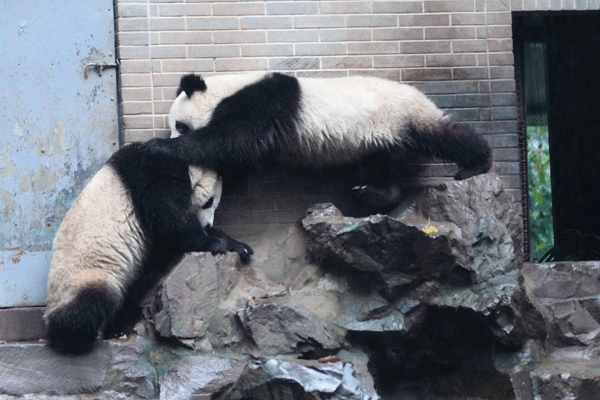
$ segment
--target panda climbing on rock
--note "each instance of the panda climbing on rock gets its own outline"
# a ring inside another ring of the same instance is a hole
[[[258,165],[269,157],[290,160],[298,164],[315,167],[342,166],[366,160],[368,165],[378,165],[379,170],[402,171],[407,156],[437,157],[457,163],[460,168],[454,178],[460,180],[489,171],[492,164],[492,152],[486,141],[466,127],[455,123],[451,117],[445,114],[419,91],[408,85],[373,77],[309,78],[297,78],[278,73],[257,72],[244,74],[213,76],[204,79],[195,73],[181,77],[178,95],[170,110],[169,123],[173,140],[154,139],[147,145],[154,151],[165,152],[193,165],[203,165],[223,173],[232,169],[242,169]],[[384,204],[398,201],[397,191],[391,189],[387,191],[368,186],[361,186],[358,190],[360,196]]]
[[[53,253],[48,281],[48,304],[45,315],[47,341],[50,347],[61,353],[76,354],[91,351],[100,332],[106,337],[117,335],[139,318],[139,303],[147,292],[168,270],[168,265],[183,253],[191,251],[238,252],[244,261],[253,253],[251,248],[212,228],[214,213],[220,201],[222,186],[221,178],[213,171],[199,167],[190,167],[181,161],[159,154],[148,154],[140,144],[132,144],[117,151],[85,187],[64,218],[53,241]]]

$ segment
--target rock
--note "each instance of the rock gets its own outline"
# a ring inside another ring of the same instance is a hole
[[[46,392],[63,395],[94,392],[100,389],[105,381],[111,361],[111,354],[109,346],[106,342],[102,342],[89,354],[81,356],[65,356],[57,354],[45,346],[39,344],[21,345],[0,345],[0,394],[21,395]]]
[[[314,314],[306,310],[288,305],[278,304],[262,304],[248,307],[245,311],[242,319],[244,327],[262,354],[268,355],[297,354],[312,354],[339,349],[345,343],[344,339],[345,331],[337,326],[328,322],[322,321]]]
[[[597,359],[593,361],[565,362],[544,363],[530,372],[530,377],[532,384],[534,399],[597,399],[600,385],[600,370]]]
[[[196,400],[208,400],[212,399],[214,394],[218,393],[237,381],[243,370],[246,364],[244,361],[228,358],[205,356],[188,356],[175,363],[165,376],[161,379],[160,386],[160,400],[186,400],[192,398]]]
[[[600,344],[600,269],[600,262],[589,262],[571,262],[536,264],[525,264],[522,270],[528,291],[539,308],[545,315],[549,326],[548,331],[548,344],[558,347],[596,345]]]
[[[207,334],[211,320],[215,316],[219,302],[226,298],[230,290],[237,282],[240,263],[239,255],[235,253],[213,256],[209,253],[188,253],[167,278],[159,286],[152,301],[145,311],[146,316],[153,321],[158,334],[164,337],[171,337],[181,340],[202,338]]]
[[[355,377],[352,364],[347,362],[333,362],[303,361],[299,360],[292,362],[272,359],[265,362],[258,362],[248,365],[238,380],[230,390],[217,398],[219,400],[234,400],[249,399],[272,400],[286,400],[295,399],[318,400],[326,398],[333,400],[375,400],[380,398],[376,395],[369,395],[361,386],[359,382]]]
[[[404,224],[397,220],[383,215],[377,215],[364,218],[344,217],[332,203],[314,205],[307,212],[307,216],[301,222],[307,234],[307,249],[317,263],[325,263],[336,268],[351,268],[366,272],[381,272],[386,273],[399,271],[414,277],[425,278],[440,277],[443,273],[451,270],[455,263],[446,237],[430,237],[417,228]]]

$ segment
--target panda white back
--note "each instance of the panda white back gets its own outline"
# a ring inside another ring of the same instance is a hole
[[[142,263],[146,249],[144,234],[134,212],[128,191],[111,165],[105,165],[88,183],[77,198],[61,223],[53,242],[53,253],[48,281],[48,307],[46,314],[50,314],[54,309],[59,308],[72,301],[82,288],[98,282],[106,283],[121,295],[125,289],[125,284],[132,281]]]

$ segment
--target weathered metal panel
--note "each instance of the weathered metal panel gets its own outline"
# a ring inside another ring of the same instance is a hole
[[[85,78],[85,66],[89,63],[115,63],[113,0],[73,0],[68,2],[40,0],[1,0],[0,8],[0,307],[42,304],[45,300],[45,281],[49,264],[49,250],[55,233],[64,215],[90,176],[95,173],[118,147],[118,130],[116,96],[116,70],[105,69],[101,76],[92,69]]]

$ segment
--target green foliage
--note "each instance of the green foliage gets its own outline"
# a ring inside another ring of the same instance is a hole
[[[553,235],[551,189],[550,160],[549,153],[548,130],[546,126],[528,126],[527,131],[528,157],[528,170],[529,204],[531,259],[534,262],[538,261],[553,247],[554,241]]]

